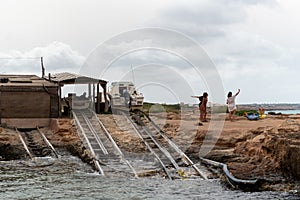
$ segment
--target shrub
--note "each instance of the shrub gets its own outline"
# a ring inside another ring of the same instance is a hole
[[[238,110],[237,112],[236,110],[236,115],[241,116],[243,116],[245,112],[247,113],[251,113],[258,114],[258,111],[256,110]]]

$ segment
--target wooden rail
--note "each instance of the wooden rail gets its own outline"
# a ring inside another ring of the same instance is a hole
[[[21,134],[17,129],[15,129],[24,147],[24,148],[32,160],[34,159],[34,157],[29,150],[27,146],[25,141],[24,140],[24,139]]]
[[[91,152],[95,166],[101,175],[104,175],[104,172],[100,165],[99,161],[96,158],[96,156],[92,146],[91,145],[88,138],[87,137],[83,128],[81,125],[79,120],[75,112],[73,110],[72,113],[75,119],[75,121],[80,130],[81,133],[85,140],[87,144],[89,149]]]
[[[97,119],[98,122],[105,134],[113,145],[120,155],[122,160],[130,167],[134,174],[137,179],[138,177],[138,175],[136,171],[133,167],[125,157],[123,153],[114,140],[103,124],[96,114],[95,112],[91,111],[96,119]]]
[[[51,149],[57,158],[59,158],[59,155],[55,149],[44,134],[39,128],[38,126],[37,129],[39,133],[42,137],[45,142]]]
[[[158,155],[152,148],[148,143],[149,142],[145,141],[139,130],[137,129],[134,122],[123,112],[120,113],[130,122],[130,124],[134,130],[135,132],[143,142],[145,144],[147,148],[154,156],[158,161],[163,168],[164,171],[169,179],[172,180],[172,178],[166,167],[163,162]]]
[[[195,165],[192,161],[172,140],[168,138],[164,132],[155,124],[147,114],[141,111],[138,112],[142,113],[148,119],[151,124],[160,135],[168,142],[170,146],[172,146],[174,150],[182,156],[195,170],[203,179],[208,180],[207,176]]]

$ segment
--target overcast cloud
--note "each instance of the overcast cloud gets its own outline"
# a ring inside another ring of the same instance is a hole
[[[46,69],[46,73],[54,73],[64,71],[78,71],[81,66],[85,61],[85,57],[81,56],[68,45],[63,43],[54,41],[54,42],[44,47],[37,47],[27,52],[23,52],[18,50],[13,50],[9,52],[5,53],[0,53],[0,61],[1,73],[25,74],[36,74],[41,75],[41,57],[43,57],[43,64]]]
[[[124,51],[133,50],[122,56],[111,65],[109,70],[100,77],[111,82],[125,77],[133,80],[132,68],[135,72],[135,82],[140,85],[146,100],[157,102],[171,102],[182,101],[192,103],[198,103],[189,95],[198,95],[205,91],[211,93],[210,100],[220,103],[224,103],[226,93],[230,90],[234,91],[241,87],[238,103],[261,103],[300,102],[300,95],[296,91],[300,90],[299,78],[300,70],[298,66],[300,49],[300,43],[298,39],[300,18],[299,10],[300,4],[297,0],[284,1],[280,0],[252,0],[248,1],[238,0],[162,1],[122,1],[114,0],[106,3],[93,0],[85,1],[81,0],[45,1],[30,0],[22,2],[11,0],[4,0],[0,9],[0,23],[1,27],[0,38],[0,73],[33,73],[40,75],[40,62],[39,57],[43,56],[47,74],[64,71],[75,72],[80,72],[98,76],[99,66],[96,71],[88,69],[83,71],[82,66],[92,66],[101,63],[107,64],[116,56],[120,56]],[[160,41],[137,34],[134,40],[126,40],[120,36],[118,40],[110,40],[123,33],[135,29],[149,26],[172,30],[196,43],[203,49],[205,53],[196,52],[192,43],[182,42],[176,37],[159,37]],[[223,84],[223,98],[216,97],[216,92],[209,80],[216,78],[220,78]],[[207,54],[210,58],[218,72],[216,76],[208,72],[207,61],[200,63]],[[164,88],[157,92],[158,84],[163,84],[167,95],[163,95]],[[159,43],[166,51],[144,48],[159,47]],[[153,88],[141,80],[154,81]],[[185,97],[175,98],[170,91],[177,90],[176,95]],[[197,74],[194,70],[196,62],[201,72]],[[184,58],[189,58],[193,63],[185,62]],[[182,80],[186,86],[180,89]],[[178,92],[185,89],[186,93]]]

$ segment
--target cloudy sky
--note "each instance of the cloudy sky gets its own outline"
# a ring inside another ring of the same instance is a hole
[[[298,38],[300,34],[300,1],[294,0],[171,0],[153,0],[149,1],[141,0],[112,0],[108,1],[88,0],[2,0],[0,8],[0,73],[36,74],[41,75],[39,56],[43,56],[47,74],[66,71],[85,74],[110,81],[127,80],[133,81],[144,95],[147,101],[174,103],[178,102],[197,103],[197,100],[190,97],[208,91],[210,100],[219,103],[224,103],[227,92],[242,89],[236,102],[241,103],[300,103],[299,63],[300,59],[300,42]]]

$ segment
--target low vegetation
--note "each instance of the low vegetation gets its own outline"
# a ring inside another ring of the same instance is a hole
[[[143,111],[147,113],[152,112],[152,113],[169,112],[180,113],[180,112],[181,109],[180,104],[164,104],[152,103],[144,102],[143,107]]]
[[[241,116],[242,116],[246,113],[251,114],[249,113],[258,114],[258,111],[256,110],[238,110],[237,112],[236,110],[236,115]]]

